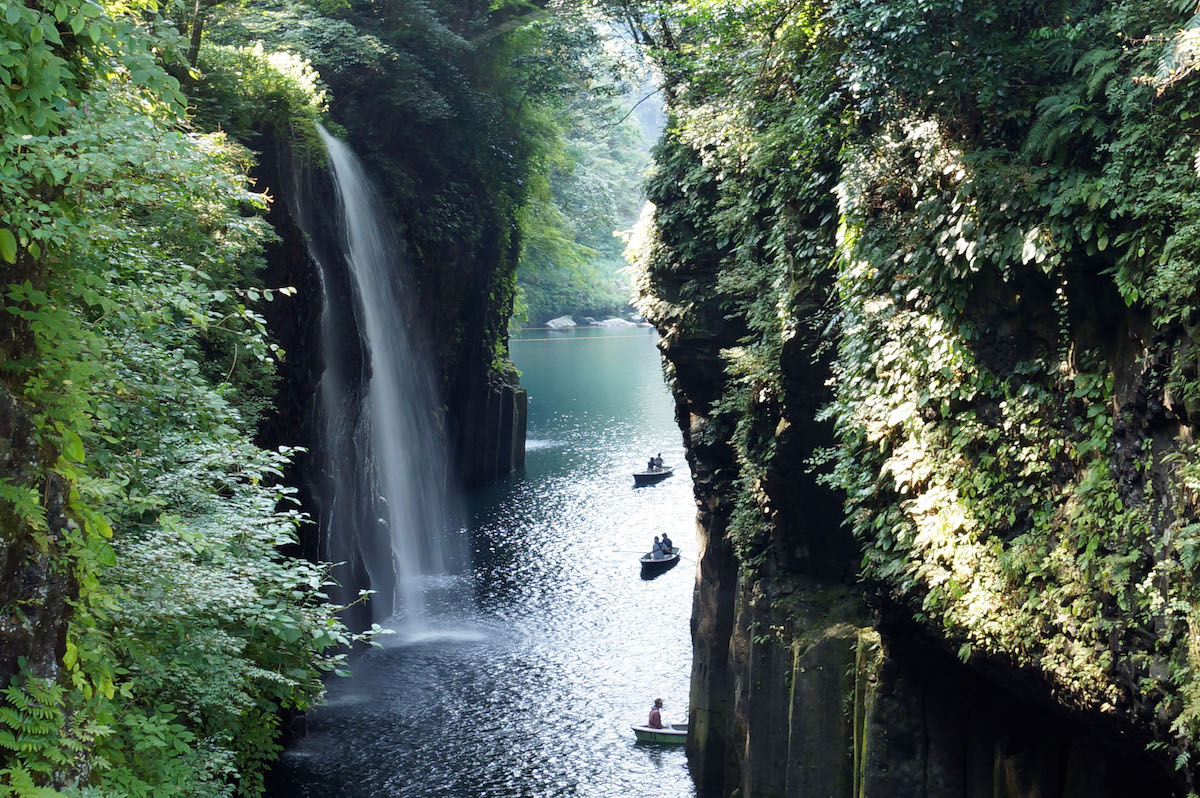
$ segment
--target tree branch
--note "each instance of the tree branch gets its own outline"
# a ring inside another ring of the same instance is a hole
[[[599,131],[602,133],[607,133],[613,130],[627,120],[641,104],[651,97],[662,92],[661,87],[656,89],[637,101],[628,111],[623,117],[610,125],[606,126]]]

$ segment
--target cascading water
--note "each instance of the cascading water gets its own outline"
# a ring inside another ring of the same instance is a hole
[[[401,245],[363,167],[349,147],[321,128],[337,196],[337,219],[347,275],[334,272],[341,262],[313,254],[320,271],[323,304],[321,328],[325,369],[319,381],[323,467],[330,486],[320,509],[321,557],[346,564],[334,574],[344,586],[340,598],[354,595],[353,585],[368,584],[375,593],[370,602],[372,620],[413,636],[427,631],[423,593],[432,578],[444,575],[463,564],[461,545],[447,523],[446,462],[434,426],[440,404],[422,338],[415,326],[412,304],[401,285],[409,276]]]

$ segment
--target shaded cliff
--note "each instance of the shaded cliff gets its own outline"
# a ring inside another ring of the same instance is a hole
[[[705,546],[696,597],[690,760],[703,789],[742,795],[1182,795],[1191,788],[1196,708],[1194,350],[1193,172],[1184,110],[1192,88],[1185,16],[1147,3],[807,3],[749,8],[714,2],[702,13],[669,16],[650,32],[665,69],[675,123],[659,150],[649,193],[657,208],[640,246],[642,308],[661,331],[693,468]]]
[[[429,335],[445,407],[431,414],[444,429],[459,476],[470,485],[508,471],[523,462],[523,447],[511,444],[523,436],[523,420],[524,395],[507,360],[507,324],[512,311],[520,236],[518,217],[532,172],[546,144],[526,117],[549,101],[549,90],[535,85],[537,64],[526,51],[538,45],[540,34],[513,23],[511,11],[493,10],[487,2],[404,2],[384,7],[356,2],[329,14],[285,3],[264,3],[258,17],[232,13],[214,22],[209,31],[214,42],[235,44],[259,40],[308,58],[332,96],[330,115],[371,171],[371,177],[395,217],[414,275],[414,304]],[[291,167],[280,162],[261,173],[264,181],[278,183]],[[311,212],[319,218],[327,207],[327,189],[317,189]],[[292,257],[279,251],[274,261],[284,263]],[[308,350],[291,348],[299,357],[310,357]]]
[[[734,440],[741,417],[720,405],[726,377],[720,353],[743,340],[746,327],[722,313],[720,303],[703,299],[715,276],[694,259],[686,275],[664,268],[649,275],[647,309],[659,327],[695,483],[702,548],[693,615],[694,649],[689,760],[702,794],[758,796],[1167,796],[1183,794],[1169,763],[1144,753],[1152,734],[1102,717],[1072,715],[1042,676],[1006,659],[977,658],[972,669],[953,656],[939,630],[923,628],[889,590],[857,579],[862,554],[841,519],[841,496],[820,482],[807,464],[816,452],[835,443],[831,425],[811,422],[815,408],[833,398],[826,381],[830,357],[812,351],[816,330],[804,329],[782,351],[780,374],[795,402],[763,403],[752,408],[759,432],[772,452],[758,484],[756,537],[746,544],[739,537],[747,522],[736,506],[747,489]],[[697,245],[699,231],[671,229],[680,236],[658,241],[658,267],[667,267],[667,252]],[[662,173],[655,199],[668,214],[676,181]]]

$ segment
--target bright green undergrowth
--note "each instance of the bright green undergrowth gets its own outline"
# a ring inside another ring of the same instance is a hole
[[[63,493],[65,526],[46,503],[57,495],[53,485],[0,482],[0,498],[36,547],[78,586],[59,674],[37,672],[25,662],[0,701],[0,794],[116,796],[260,794],[264,769],[276,758],[280,712],[306,709],[321,700],[324,674],[339,668],[350,636],[323,595],[327,569],[286,555],[303,520],[280,478],[291,453],[259,449],[253,442],[255,422],[270,394],[278,349],[268,338],[260,309],[293,289],[258,284],[263,245],[274,236],[262,217],[267,200],[247,185],[251,154],[221,132],[209,132],[183,115],[179,83],[163,66],[178,41],[151,8],[128,9],[71,0],[42,8],[0,3],[0,43],[17,42],[22,64],[3,59],[7,126],[0,141],[0,245],[6,268],[0,377],[31,415],[46,470]],[[282,124],[311,125],[323,101],[310,72],[294,58],[251,51],[224,53],[245,82],[228,79],[206,95],[230,108],[280,98],[266,109]],[[20,606],[4,608],[6,622],[21,623]]]

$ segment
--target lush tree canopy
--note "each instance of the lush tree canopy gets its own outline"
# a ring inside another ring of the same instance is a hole
[[[544,174],[536,175],[529,200],[523,210],[524,247],[517,277],[525,312],[516,314],[535,324],[563,314],[610,316],[627,311],[631,294],[623,233],[631,230],[640,213],[644,198],[642,184],[649,159],[649,143],[643,130],[627,110],[629,95],[613,97],[614,88],[602,87],[598,93],[583,93],[558,113],[563,146]]]

